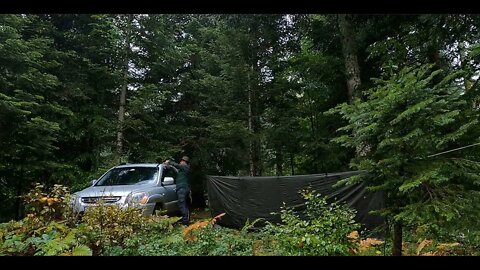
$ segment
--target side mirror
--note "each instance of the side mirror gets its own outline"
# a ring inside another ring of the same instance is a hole
[[[93,179],[91,182],[92,187],[93,186],[97,180],[98,179]]]
[[[172,177],[165,177],[162,184],[165,185],[170,185],[174,184],[174,178]]]

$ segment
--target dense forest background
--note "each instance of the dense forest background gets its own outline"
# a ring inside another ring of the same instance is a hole
[[[34,182],[50,185],[57,183],[69,186],[75,191],[85,187],[107,169],[121,162],[157,162],[186,155],[191,156],[193,173],[192,184],[200,195],[205,175],[282,175],[309,174],[371,168],[370,183],[379,189],[398,190],[389,198],[405,202],[400,206],[415,214],[415,202],[424,203],[423,196],[448,200],[450,192],[462,200],[450,201],[451,208],[445,217],[453,219],[456,205],[472,205],[474,199],[467,190],[478,190],[480,153],[477,146],[432,159],[426,157],[444,151],[477,143],[480,131],[478,127],[480,51],[480,16],[456,14],[414,15],[232,15],[173,15],[88,15],[67,14],[43,15],[17,15],[1,14],[0,19],[0,206],[0,220],[4,221],[23,216],[20,196],[28,191]]]

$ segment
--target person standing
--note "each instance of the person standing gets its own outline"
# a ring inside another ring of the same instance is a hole
[[[187,196],[189,196],[190,190],[189,180],[190,172],[190,160],[188,156],[183,156],[179,163],[173,162],[175,161],[166,160],[166,164],[175,167],[178,171],[176,179],[176,192],[178,197],[179,209],[182,215],[182,221],[181,221],[183,225],[189,225],[190,221],[190,215],[187,203]]]

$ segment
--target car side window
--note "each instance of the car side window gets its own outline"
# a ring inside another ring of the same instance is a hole
[[[174,177],[172,178],[176,179],[177,172],[172,168],[167,167],[163,167],[163,170],[161,182],[163,182],[165,177]]]

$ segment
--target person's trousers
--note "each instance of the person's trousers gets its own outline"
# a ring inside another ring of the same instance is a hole
[[[187,200],[187,196],[188,196],[190,191],[189,188],[183,188],[183,187],[176,190],[178,198],[179,208],[180,211],[182,216],[182,224],[187,225],[188,225],[190,221],[189,208],[188,210]]]

